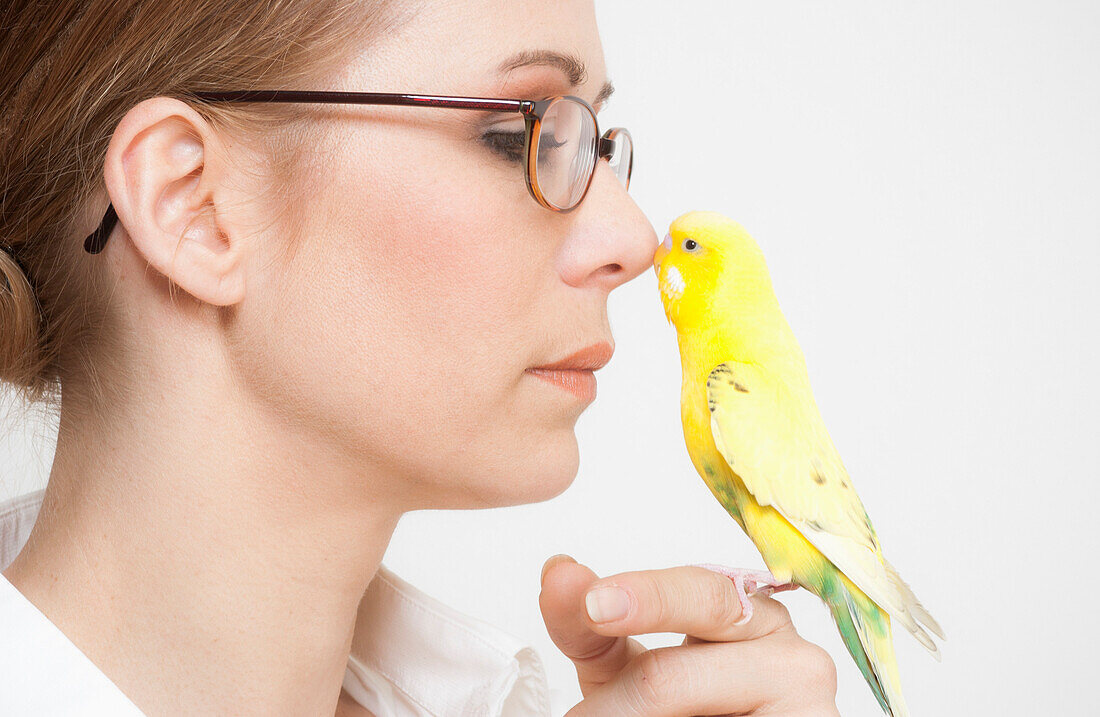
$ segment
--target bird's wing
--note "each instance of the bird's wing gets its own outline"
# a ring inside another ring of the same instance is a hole
[[[810,391],[795,394],[788,386],[756,365],[730,361],[718,365],[707,377],[707,394],[714,444],[760,505],[773,507],[870,598],[909,629],[924,646],[938,658],[938,650],[928,635],[917,625],[914,616],[942,638],[942,631],[890,564],[884,559],[874,528],[833,443]]]

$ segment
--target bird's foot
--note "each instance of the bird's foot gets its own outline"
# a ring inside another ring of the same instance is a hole
[[[753,606],[749,596],[758,592],[768,596],[776,592],[797,589],[799,585],[792,583],[782,583],[767,570],[753,570],[727,567],[715,564],[704,563],[702,564],[693,564],[693,566],[706,568],[730,578],[734,583],[742,610],[742,616],[733,624],[740,625],[747,623],[753,615]]]

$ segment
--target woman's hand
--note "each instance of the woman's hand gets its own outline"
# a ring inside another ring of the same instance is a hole
[[[754,614],[745,625],[733,626],[742,613],[732,580],[706,568],[690,566],[620,573],[603,579],[565,555],[552,557],[543,568],[540,605],[549,635],[559,649],[574,662],[584,699],[570,710],[565,717],[615,717],[717,715],[735,714],[836,717],[836,666],[827,651],[797,635],[785,605],[768,597],[753,594]],[[629,635],[673,631],[686,634],[682,645],[648,649]],[[593,594],[593,590],[614,586],[624,590],[620,599],[614,592]],[[586,610],[586,604],[605,620],[594,621]],[[617,616],[615,606],[625,609],[625,614]]]

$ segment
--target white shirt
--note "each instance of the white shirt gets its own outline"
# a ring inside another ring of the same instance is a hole
[[[546,717],[551,714],[549,691],[542,662],[533,647],[493,625],[464,614],[420,591],[381,564],[361,602],[343,687],[350,696],[379,717],[467,716],[472,717]],[[133,702],[31,602],[0,573],[0,715],[144,715]],[[0,503],[0,570],[6,569],[22,548],[38,515],[45,488]]]

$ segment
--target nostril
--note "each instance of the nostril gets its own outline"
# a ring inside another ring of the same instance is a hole
[[[613,262],[602,266],[594,274],[604,276],[605,275],[613,277],[619,276],[623,269],[622,265],[616,262]]]

